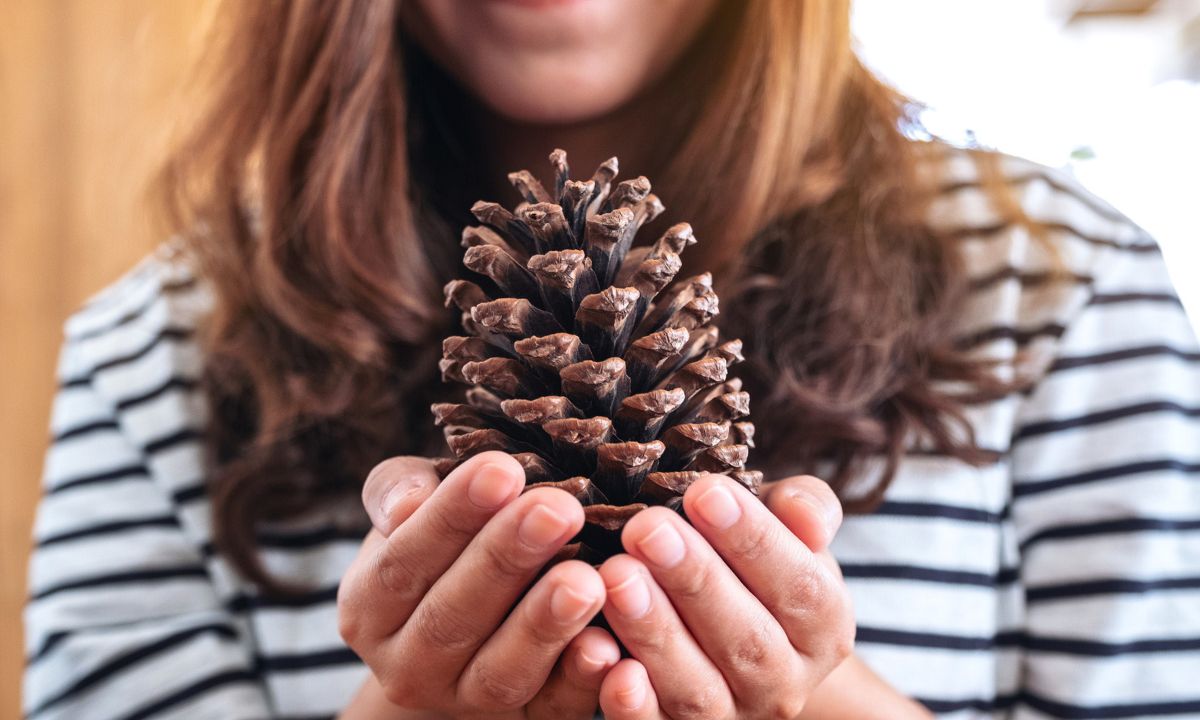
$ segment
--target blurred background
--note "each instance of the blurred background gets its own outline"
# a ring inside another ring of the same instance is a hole
[[[0,356],[4,371],[0,376],[0,718],[17,717],[22,651],[20,620],[32,510],[36,504],[61,323],[71,310],[127,269],[159,240],[144,202],[145,182],[177,124],[186,121],[187,97],[181,90],[188,66],[199,54],[212,3],[207,0],[0,0]],[[927,106],[923,120],[931,131],[954,141],[993,147],[1069,171],[1161,240],[1180,293],[1195,322],[1200,316],[1200,0],[856,0],[855,23],[863,58],[887,79]]]

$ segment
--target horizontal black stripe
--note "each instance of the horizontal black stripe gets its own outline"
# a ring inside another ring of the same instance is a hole
[[[1021,647],[1028,650],[1050,653],[1094,657],[1114,657],[1135,654],[1148,654],[1200,651],[1200,637],[1147,639],[1111,643],[1070,638],[1052,638],[1023,635],[1020,639]]]
[[[956,345],[963,349],[970,350],[991,342],[1002,340],[1011,340],[1019,346],[1024,346],[1036,339],[1043,338],[1059,338],[1066,332],[1066,326],[1051,321],[1040,326],[1026,328],[1007,326],[996,326],[982,329],[971,334],[960,337],[955,340]]]
[[[256,535],[259,548],[277,550],[300,550],[316,548],[334,543],[345,542],[360,544],[370,528],[366,526],[359,528],[354,528],[328,525],[313,529],[282,532],[260,532]],[[201,547],[206,556],[217,553],[211,540]]]
[[[142,317],[149,311],[165,296],[174,294],[194,288],[197,283],[193,276],[177,282],[161,284],[149,295],[145,301],[121,315],[116,319],[105,324],[71,335],[71,339],[80,341],[94,338],[131,323]]]
[[[86,435],[95,432],[109,430],[118,430],[119,426],[115,419],[105,419],[90,422],[64,430],[52,437],[51,442],[56,444],[70,439]]]
[[[1104,305],[1142,302],[1163,303],[1183,307],[1180,299],[1173,293],[1126,292],[1122,293],[1096,293],[1089,300],[1089,305]]]
[[[1019,701],[1054,717],[1070,720],[1112,720],[1152,716],[1167,716],[1200,713],[1200,695],[1197,699],[1140,703],[1084,706],[1064,703],[1043,698],[1028,692],[1021,692]]]
[[[230,598],[226,603],[226,607],[232,612],[247,612],[252,610],[271,609],[302,609],[335,602],[337,594],[338,586],[334,585],[288,596],[269,597],[240,593]]]
[[[967,467],[979,467],[968,463],[948,453],[943,449],[925,446],[915,446],[906,449],[905,456],[912,458],[928,458],[949,460],[963,464]],[[997,463],[1005,456],[1006,452],[992,448],[976,447],[975,449],[981,456],[982,463]]]
[[[45,700],[28,714],[32,718],[52,707],[92,687],[110,677],[139,663],[186,643],[196,637],[210,634],[229,640],[235,640],[238,634],[229,623],[213,623],[185,629],[164,637],[154,642],[119,654],[75,679],[70,685]]]
[[[913,698],[933,712],[943,714],[971,710],[979,712],[992,712],[1008,710],[1019,704],[1025,704],[1052,717],[1070,720],[1115,720],[1129,718],[1157,716],[1163,717],[1190,714],[1200,711],[1200,698],[1189,700],[1113,705],[1082,705],[1068,704],[1043,698],[1028,691],[1022,691],[1017,694],[1007,694],[992,698],[942,699],[921,697]]]
[[[1174,520],[1155,518],[1122,518],[1070,525],[1052,526],[1039,531],[1022,540],[1019,546],[1022,553],[1045,541],[1060,539],[1069,539],[1107,535],[1147,532],[1174,532],[1200,530],[1200,519],[1184,520]]]
[[[857,629],[856,642],[899,646],[962,651],[980,651],[991,650],[999,646],[1016,647],[1019,635],[1015,633],[1002,633],[995,636],[964,636],[936,633],[899,630],[890,628],[879,628],[860,625]]]
[[[1168,413],[1188,418],[1200,417],[1200,407],[1187,407],[1171,401],[1152,401],[1108,409],[1070,418],[1051,420],[1029,423],[1019,427],[1014,435],[1013,442],[1040,435],[1084,427],[1088,427],[1147,414]]]
[[[981,292],[1005,281],[1016,280],[1022,288],[1033,288],[1052,283],[1059,283],[1090,284],[1095,280],[1092,276],[1073,273],[1045,271],[1029,272],[1013,266],[1007,266],[970,280],[969,287],[972,292]]]
[[[1122,243],[1112,238],[1105,238],[1081,231],[1067,223],[1061,222],[1044,222],[1033,219],[1037,226],[1045,231],[1061,233],[1092,245],[1112,248],[1136,254],[1159,252],[1159,246],[1155,242],[1133,243]],[[982,226],[965,226],[944,231],[942,234],[952,239],[962,241],[993,239],[1012,229],[1021,226],[1017,223],[1005,221]]]
[[[1116,578],[1102,579],[1026,587],[1026,600],[1030,603],[1106,595],[1131,594],[1141,594],[1151,592],[1186,590],[1200,590],[1200,577],[1184,577],[1147,580]]]
[[[59,386],[59,390],[64,390],[82,388],[89,388],[91,385],[92,376],[83,376],[81,377],[76,377],[71,379],[61,380]]]
[[[148,263],[136,268],[117,284],[127,292],[115,293],[110,290],[85,302],[79,313],[94,312],[99,312],[125,301],[131,291],[128,287],[137,282],[143,282],[147,280],[147,275],[160,272],[161,264],[157,267]],[[184,289],[196,282],[195,277],[186,274],[183,278],[171,279],[154,278],[157,291],[168,293]]]
[[[884,502],[870,514],[889,516],[923,518],[939,518],[987,524],[994,524],[1007,517],[1007,508],[998,513],[978,508],[923,502],[913,502],[889,500]]]
[[[30,601],[35,602],[65,591],[89,588],[95,588],[167,580],[208,578],[208,573],[202,565],[183,566],[130,571],[92,576],[48,587],[31,596]]]
[[[359,528],[336,526],[325,526],[305,531],[269,532],[265,531],[258,533],[257,538],[262,547],[286,549],[296,549],[309,548],[331,542],[346,541],[361,542],[371,527],[365,526]]]
[[[909,631],[865,626],[859,626],[856,642],[914,648],[970,652],[989,651],[1000,649],[1018,649],[1037,653],[1109,658],[1131,655],[1145,655],[1200,651],[1200,637],[1139,639],[1121,642],[1104,642],[1084,639],[1037,636],[1015,631],[998,633],[991,636],[969,636],[941,633]]]
[[[1139,253],[1156,253],[1160,251],[1157,242],[1129,242],[1125,244],[1113,238],[1102,238],[1102,236],[1086,233],[1066,222],[1045,222],[1032,218],[1038,227],[1050,233],[1060,233],[1099,247],[1110,247],[1126,252]],[[1004,221],[978,226],[967,226],[943,230],[942,234],[953,240],[965,241],[972,240],[988,240],[997,238],[1013,228],[1020,227],[1020,223]]]
[[[171,496],[172,500],[175,505],[181,505],[197,501],[203,499],[206,495],[207,490],[204,482],[199,482],[182,488],[173,492]]]
[[[163,383],[145,392],[118,400],[115,404],[117,411],[124,411],[153,400],[173,390],[180,390],[189,391],[198,387],[198,381],[193,379],[180,377],[172,377]]]
[[[132,478],[149,478],[150,474],[145,465],[140,463],[120,467],[93,474],[75,477],[55,483],[48,488],[47,493],[54,494],[81,486],[115,481]]]
[[[231,670],[211,675],[163,697],[148,705],[142,707],[130,714],[124,716],[119,720],[141,720],[161,713],[166,710],[192,700],[209,691],[234,684],[253,683],[257,684],[259,679],[254,673],[248,670]]]
[[[29,666],[37,662],[48,655],[55,647],[67,638],[71,636],[71,632],[62,631],[48,634],[42,642],[40,646],[28,655],[25,660],[25,664]]]
[[[175,342],[190,339],[192,335],[191,329],[176,327],[167,327],[162,330],[149,342],[137,350],[127,354],[108,359],[94,366],[88,375],[64,380],[60,384],[61,388],[72,387],[89,384],[91,379],[96,373],[131,363],[143,357],[151,352],[163,342]]]
[[[153,455],[191,442],[198,442],[203,436],[203,432],[195,428],[186,427],[162,437],[148,441],[144,446],[145,453]]]
[[[1118,363],[1126,361],[1154,357],[1172,357],[1188,362],[1200,362],[1200,352],[1182,350],[1164,345],[1150,345],[1127,348],[1089,355],[1075,356],[1063,356],[1054,361],[1048,370],[1050,374],[1079,368]]]
[[[37,547],[42,548],[65,542],[102,535],[111,534],[132,530],[150,528],[176,528],[180,526],[178,520],[173,514],[122,520],[96,524],[90,526],[48,536],[37,541]]]
[[[1098,468],[1065,476],[1036,480],[1016,480],[1013,489],[1013,498],[1019,499],[1069,487],[1155,472],[1174,471],[1189,474],[1200,472],[1200,463],[1194,463],[1173,459],[1159,459],[1134,462],[1121,465]]]
[[[1129,221],[1124,215],[1107,204],[1090,195],[1062,182],[1046,171],[1030,171],[1003,178],[1003,184],[1009,188],[1036,182],[1041,182],[1058,191],[1068,195],[1085,205],[1099,216],[1109,221],[1128,223]],[[938,194],[952,194],[968,189],[980,189],[985,187],[985,180],[979,176],[968,180],[952,181],[939,186]]]
[[[359,665],[363,662],[353,651],[345,647],[320,651],[259,656],[256,660],[256,666],[260,672],[276,672],[299,671],[349,664]]]
[[[1016,703],[1017,697],[1010,695],[993,698],[979,698],[945,699],[918,697],[913,698],[932,712],[938,714],[946,714],[971,710],[978,712],[988,713],[1012,708]]]
[[[1020,570],[1013,568],[1005,568],[994,574],[959,570],[951,570],[920,566],[888,564],[844,563],[840,565],[844,577],[859,579],[894,579],[945,584],[987,587],[991,588],[1016,582]]]

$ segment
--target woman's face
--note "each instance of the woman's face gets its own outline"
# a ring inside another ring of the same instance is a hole
[[[487,105],[511,119],[540,124],[561,124],[582,121],[601,116],[624,104],[662,73],[694,37],[718,0],[414,0],[421,16],[413,35],[435,59]]]

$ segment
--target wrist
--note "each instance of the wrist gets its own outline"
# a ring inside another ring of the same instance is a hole
[[[338,717],[338,720],[448,720],[448,716],[432,711],[417,710],[401,707],[388,700],[385,692],[373,673],[369,675],[350,702]]]
[[[844,661],[814,690],[798,720],[931,720],[932,716],[923,706],[895,690],[876,675],[854,654]]]

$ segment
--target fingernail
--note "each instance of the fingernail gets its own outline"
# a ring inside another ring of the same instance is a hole
[[[518,526],[518,537],[528,545],[539,548],[547,546],[562,537],[568,528],[568,521],[545,505],[536,505],[527,513]]]
[[[644,702],[646,697],[646,691],[643,683],[637,682],[636,684],[618,691],[616,693],[617,698],[624,708],[631,710],[636,710],[640,708]]]
[[[583,675],[593,675],[599,673],[606,667],[607,663],[599,659],[591,657],[582,650],[579,650],[577,657],[577,666]]]
[[[471,503],[484,510],[492,510],[502,505],[512,494],[514,484],[510,481],[508,473],[498,465],[492,464],[485,464],[477,470],[468,487],[467,497]]]
[[[651,563],[663,568],[671,568],[679,564],[683,559],[686,552],[684,542],[678,531],[669,522],[660,525],[635,544]]]
[[[741,513],[741,509],[736,499],[727,487],[720,485],[715,485],[698,498],[695,505],[697,512],[706,523],[717,529],[727,529],[739,520]]]
[[[552,593],[550,600],[550,609],[553,616],[558,620],[565,623],[579,621],[595,604],[597,599],[579,593],[565,585],[560,585]]]
[[[650,596],[649,589],[643,577],[635,571],[625,580],[607,591],[613,605],[619,613],[629,619],[638,619],[645,616],[650,610]]]
[[[414,484],[403,482],[391,488],[385,495],[381,503],[381,511],[385,517],[390,517],[393,511],[397,507],[406,500],[416,495],[423,490],[423,486],[419,484]]]
[[[831,508],[827,504],[818,502],[805,493],[797,493],[792,496],[794,500],[804,505],[810,509],[813,516],[819,520],[827,533],[833,527],[836,520],[836,508]]]

